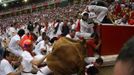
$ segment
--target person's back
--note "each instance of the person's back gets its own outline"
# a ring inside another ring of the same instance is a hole
[[[23,47],[24,43],[25,40],[28,39],[32,40],[32,35],[28,33],[29,34],[25,34],[20,41],[20,46]]]
[[[9,41],[9,46],[8,46],[11,52],[18,56],[20,55],[22,51],[20,47],[20,44],[19,43],[21,38],[25,33],[26,32],[22,29],[21,28],[18,32],[18,34],[17,34],[11,38],[10,43]]]
[[[20,48],[18,44],[17,45],[17,41],[20,41],[20,39],[19,35],[16,35],[12,37],[10,41],[9,46],[8,46],[11,51],[16,54],[19,54],[14,50],[19,50]]]
[[[103,21],[103,20],[107,14],[108,12],[108,3],[104,2],[106,1],[100,0],[93,0],[93,2],[92,0],[88,6],[88,11],[94,10],[94,12],[95,12],[97,16],[96,20],[98,23]]]
[[[27,72],[27,73],[32,71],[32,65],[31,60],[32,62],[33,58],[29,52],[27,51],[23,51],[21,55],[22,59],[21,65],[22,64],[24,68],[23,72],[24,70],[24,74],[23,75]]]
[[[14,71],[13,67],[11,65],[6,59],[2,59],[0,63],[0,75],[6,75],[11,72]]]

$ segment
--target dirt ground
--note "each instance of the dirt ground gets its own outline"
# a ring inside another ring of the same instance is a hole
[[[104,67],[100,69],[100,74],[98,75],[113,75],[113,66],[108,66],[110,67]]]

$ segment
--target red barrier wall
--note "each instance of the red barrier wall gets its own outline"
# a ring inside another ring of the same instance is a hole
[[[133,36],[134,36],[134,26],[120,26],[106,25],[101,25],[100,30],[100,36],[102,40],[101,53],[101,55],[109,55],[118,54],[120,51],[125,42]]]

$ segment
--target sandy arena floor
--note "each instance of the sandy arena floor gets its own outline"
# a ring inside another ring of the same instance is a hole
[[[105,67],[101,68],[100,73],[99,75],[113,75],[113,66],[109,66],[111,67]]]

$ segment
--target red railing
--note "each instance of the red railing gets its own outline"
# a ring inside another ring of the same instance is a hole
[[[123,25],[117,26],[106,24],[105,25],[101,25],[100,30],[100,35],[102,42],[101,51],[101,55],[111,55],[118,54],[126,41],[129,40],[133,35],[134,37],[134,26]]]

